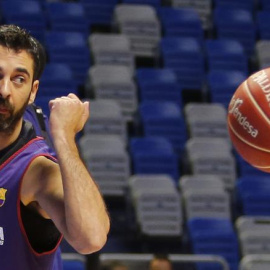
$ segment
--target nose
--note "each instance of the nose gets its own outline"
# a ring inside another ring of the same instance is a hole
[[[0,97],[4,98],[5,99],[9,97],[10,95],[10,85],[9,80],[6,80],[2,78],[0,81]]]

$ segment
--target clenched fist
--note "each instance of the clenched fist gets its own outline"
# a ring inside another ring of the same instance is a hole
[[[50,126],[51,132],[53,137],[60,136],[66,136],[70,138],[74,138],[77,133],[82,130],[89,116],[89,102],[83,102],[74,94],[69,94],[69,95],[54,99],[49,102],[50,112]]]

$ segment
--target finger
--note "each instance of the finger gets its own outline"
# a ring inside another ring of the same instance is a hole
[[[89,102],[88,101],[83,103],[84,107],[83,120],[86,122],[87,119],[89,118],[90,110]]]
[[[76,99],[80,99],[73,93],[69,93],[68,96],[69,98]]]

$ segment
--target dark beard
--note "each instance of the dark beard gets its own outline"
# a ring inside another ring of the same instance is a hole
[[[29,97],[20,109],[16,112],[14,112],[14,106],[11,105],[8,100],[6,100],[2,98],[0,98],[0,106],[2,106],[6,108],[9,112],[10,116],[8,117],[5,116],[0,114],[0,133],[3,133],[7,135],[11,135],[14,131],[18,123],[22,118],[29,101],[30,95]]]

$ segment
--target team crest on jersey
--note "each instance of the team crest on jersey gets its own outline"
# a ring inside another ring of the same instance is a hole
[[[7,190],[8,189],[0,188],[0,207],[2,207],[4,205],[6,197],[5,197]]]

